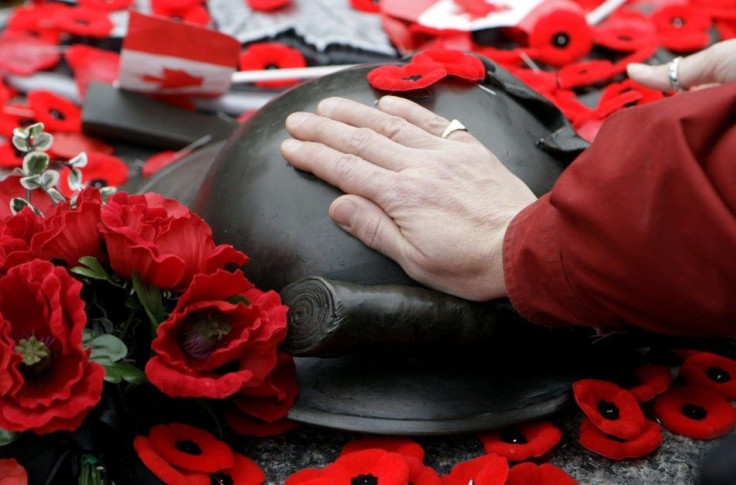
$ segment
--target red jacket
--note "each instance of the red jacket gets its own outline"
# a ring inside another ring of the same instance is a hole
[[[736,82],[723,86],[682,94],[661,101],[617,112],[604,125],[592,146],[570,165],[555,184],[554,189],[517,215],[508,229],[504,243],[504,271],[508,295],[519,312],[532,322],[548,326],[577,325],[598,327],[635,326],[657,333],[688,335],[736,335]]]

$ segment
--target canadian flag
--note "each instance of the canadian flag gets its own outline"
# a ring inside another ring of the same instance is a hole
[[[240,44],[235,38],[213,30],[194,25],[146,15],[131,10],[127,33],[122,46],[118,81],[120,88],[133,91],[179,95],[217,96],[225,93],[229,88],[232,75],[236,67]]]

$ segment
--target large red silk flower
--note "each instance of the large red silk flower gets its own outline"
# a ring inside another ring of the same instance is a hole
[[[100,229],[107,245],[110,264],[117,275],[130,279],[135,272],[147,283],[162,289],[186,290],[195,274],[204,273],[209,274],[229,263],[244,265],[247,261],[247,257],[229,245],[215,245],[211,230],[205,221],[177,201],[165,198],[157,194],[131,195],[121,192],[113,195],[102,208]]]

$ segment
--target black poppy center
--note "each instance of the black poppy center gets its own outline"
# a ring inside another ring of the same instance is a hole
[[[692,404],[687,404],[682,407],[682,414],[687,417],[694,420],[704,420],[707,416],[707,411],[703,408],[699,406]]]
[[[605,434],[606,438],[616,442],[623,443],[627,442],[627,440],[619,438],[615,436],[607,434]]]
[[[198,444],[190,440],[178,440],[175,445],[178,450],[184,453],[195,455],[202,455],[202,450]]]
[[[402,80],[411,81],[417,81],[421,79],[422,77],[421,75],[417,74],[415,75],[414,75],[402,78]]]
[[[566,47],[570,43],[570,39],[569,34],[562,32],[555,34],[552,38],[552,42],[555,47],[562,48]]]
[[[31,125],[35,123],[36,122],[32,119],[28,118],[23,118],[25,119],[21,119],[18,123],[21,127],[26,127]]]
[[[351,479],[351,485],[378,485],[378,478],[373,475],[367,474],[362,474],[364,475],[359,475]]]
[[[265,66],[265,70],[275,70],[280,69],[279,65],[272,63],[270,63]]]
[[[731,377],[729,373],[725,370],[717,367],[711,367],[705,371],[705,374],[713,381],[717,383],[725,383],[730,381]]]
[[[231,476],[222,473],[218,473],[211,476],[211,485],[233,485],[234,482]]]
[[[90,25],[90,21],[88,19],[82,18],[75,18],[74,21],[76,24],[84,26],[88,26]]]
[[[604,400],[602,400],[597,403],[597,409],[603,418],[610,420],[617,420],[620,416],[620,412],[618,408],[615,404]]]
[[[686,23],[684,18],[678,17],[674,17],[676,18],[672,18],[671,23],[674,27],[679,28],[683,27]]]
[[[527,437],[522,433],[517,430],[512,429],[504,431],[501,435],[501,440],[506,443],[513,444],[524,444],[528,443]]]
[[[103,179],[94,179],[89,182],[89,185],[95,188],[102,188],[108,186],[107,182]]]
[[[66,119],[66,115],[62,112],[56,109],[51,108],[50,110],[49,108],[49,115],[55,119],[58,120],[64,120]]]

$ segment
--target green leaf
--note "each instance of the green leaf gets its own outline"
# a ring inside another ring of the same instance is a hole
[[[81,152],[67,162],[67,165],[74,168],[82,168],[86,166],[88,162],[88,158],[86,152]]]
[[[245,297],[241,295],[234,295],[225,299],[225,302],[226,301],[233,304],[243,303],[247,306],[251,305],[250,304],[250,301]]]
[[[74,191],[78,191],[83,189],[82,178],[82,172],[76,168],[71,168],[67,179],[68,181],[69,188]]]
[[[161,291],[153,285],[149,285],[144,282],[137,273],[133,273],[132,281],[135,292],[140,302],[154,327],[161,323],[166,317],[166,313],[163,306]]]
[[[39,152],[29,152],[24,158],[22,164],[22,170],[24,174],[28,176],[33,175],[40,174],[48,168],[50,159],[47,154]]]
[[[53,141],[53,136],[48,133],[42,133],[33,139],[33,149],[39,151],[45,151],[52,147]]]
[[[20,198],[11,198],[10,205],[11,211],[15,214],[21,211],[24,207],[29,207],[34,208],[27,200]]]
[[[42,182],[41,175],[37,174],[36,175],[32,175],[24,177],[21,177],[19,181],[24,188],[28,190],[34,190],[40,188]]]
[[[57,190],[54,188],[49,188],[45,190],[47,194],[52,200],[55,204],[59,203],[64,202],[66,201],[65,197]]]
[[[127,348],[123,341],[111,334],[103,334],[93,339],[90,343],[91,352],[89,357],[91,361],[94,361],[104,365],[109,365],[118,361],[126,357],[128,352]]]
[[[26,139],[30,136],[29,130],[26,128],[21,127],[17,127],[13,129],[12,137],[16,137]]]
[[[4,446],[8,445],[17,439],[21,434],[20,432],[13,432],[0,429],[0,446]]]
[[[73,267],[70,271],[74,273],[94,279],[103,280],[109,280],[110,276],[104,268],[94,256],[85,256],[78,259],[83,266],[79,266]]]
[[[83,347],[85,348],[89,347],[89,343],[95,338],[95,336],[94,332],[90,329],[85,328],[83,331]]]
[[[143,371],[130,363],[124,362],[118,362],[108,365],[104,365],[106,372],[105,380],[114,383],[120,383],[122,380],[132,384],[140,384],[146,382],[146,377]]]
[[[103,202],[105,202],[110,195],[114,194],[117,190],[117,188],[113,186],[106,186],[99,189],[101,196]]]
[[[55,186],[58,182],[59,178],[59,173],[55,170],[48,170],[43,172],[41,176],[41,187],[46,191],[51,188]]]
[[[36,137],[43,133],[44,129],[44,125],[42,122],[38,122],[33,124],[26,127],[25,129],[26,133],[31,135],[32,137]]]

